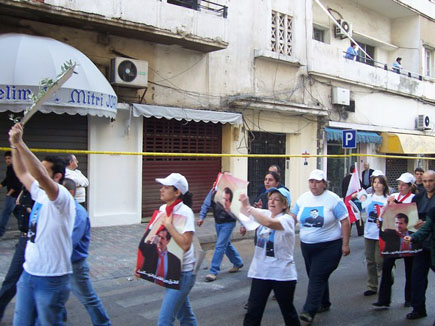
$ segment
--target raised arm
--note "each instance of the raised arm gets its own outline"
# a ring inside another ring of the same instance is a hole
[[[13,126],[9,132],[9,139],[13,153],[12,157],[14,170],[17,176],[27,189],[30,191],[31,186],[35,179],[39,182],[39,184],[44,190],[51,201],[55,200],[58,195],[59,189],[57,184],[49,175],[46,168],[39,160],[29,149],[22,139],[23,133],[23,127],[19,122]]]
[[[283,230],[282,224],[281,223],[278,219],[274,219],[270,217],[266,214],[265,210],[253,207],[249,204],[249,198],[245,195],[247,194],[241,194],[239,198],[242,204],[242,208],[241,211],[246,215],[252,215],[258,223],[262,225],[270,228],[276,230]]]

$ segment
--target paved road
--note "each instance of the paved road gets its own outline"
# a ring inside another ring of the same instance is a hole
[[[131,227],[99,228],[93,230],[93,241],[90,260],[94,284],[110,315],[114,325],[130,326],[141,325],[155,325],[164,289],[158,286],[142,280],[127,280],[134,265],[134,252],[144,226],[129,226]],[[411,310],[403,307],[404,263],[399,260],[395,276],[396,282],[393,288],[393,301],[390,309],[382,311],[375,311],[370,304],[375,301],[375,297],[364,297],[366,272],[363,257],[363,239],[353,235],[351,241],[351,255],[342,259],[340,266],[334,273],[330,280],[331,296],[333,305],[331,311],[318,315],[313,325],[331,326],[348,325],[394,325],[431,326],[435,317],[435,278],[432,272],[430,276],[430,285],[427,292],[429,317],[414,321],[405,320],[405,314]],[[246,276],[247,268],[236,274],[230,274],[226,272],[231,266],[225,258],[222,271],[217,281],[210,283],[203,282],[208,268],[202,268],[191,294],[191,302],[200,325],[241,325],[245,312],[243,306],[249,294],[250,282]],[[296,251],[296,260],[299,276],[295,299],[296,309],[301,310],[305,297],[307,280],[299,246]],[[67,325],[90,325],[87,313],[74,297],[71,297],[67,305],[69,320]],[[270,299],[263,320],[263,325],[284,325],[277,303]],[[248,266],[253,252],[252,238],[234,243]],[[10,256],[13,240],[0,241],[0,277],[4,276],[6,257]],[[14,304],[10,304],[2,325],[11,325]],[[213,253],[209,250],[203,266],[208,264]]]

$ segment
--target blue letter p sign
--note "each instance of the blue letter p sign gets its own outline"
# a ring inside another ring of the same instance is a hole
[[[356,130],[343,130],[342,133],[342,147],[345,149],[356,148]]]

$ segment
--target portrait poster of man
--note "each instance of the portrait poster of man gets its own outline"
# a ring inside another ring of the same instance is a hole
[[[231,215],[236,218],[240,218],[241,202],[238,200],[241,193],[246,193],[248,182],[244,180],[235,177],[230,174],[225,173],[219,175],[216,185],[216,191],[214,195],[213,200],[219,207],[224,209]],[[249,230],[251,228],[246,228]]]
[[[410,235],[416,231],[415,226],[418,221],[418,213],[416,203],[411,203],[407,204],[389,204],[385,206],[381,214],[382,221],[380,233],[380,241],[379,243],[382,256],[401,257],[411,256],[416,253],[422,251],[422,246],[418,243],[405,242],[403,239],[405,236]]]
[[[357,194],[357,198],[361,203],[361,205],[362,209],[366,209],[370,204],[372,201],[371,196],[368,195],[365,189],[361,189]]]
[[[151,219],[139,244],[136,268],[136,272],[141,278],[157,284],[164,287],[175,289],[179,289],[182,263],[184,252],[173,239],[162,223],[165,212],[155,211]],[[173,216],[173,225],[178,232],[182,233],[185,223],[185,217],[175,214]]]

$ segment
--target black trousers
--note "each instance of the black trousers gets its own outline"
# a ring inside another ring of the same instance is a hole
[[[423,251],[417,254],[412,258],[414,259],[412,269],[412,281],[411,300],[411,304],[414,310],[421,312],[426,312],[425,299],[425,295],[428,284],[428,274],[431,262],[430,250],[424,249]]]
[[[309,280],[306,300],[302,311],[309,313],[313,318],[321,306],[328,307],[331,305],[329,294],[329,278],[332,273],[338,266],[342,256],[342,239],[337,240],[312,244],[308,244],[301,242],[301,248],[305,263],[306,270]]]
[[[394,280],[392,274],[392,270],[394,266],[396,259],[401,259],[401,257],[384,257],[382,273],[380,286],[379,291],[378,302],[385,304],[391,304],[391,297],[392,287]],[[411,302],[411,291],[412,277],[413,261],[413,257],[404,257],[405,269],[405,278],[406,278],[404,294],[405,294],[405,302]]]
[[[248,310],[245,316],[243,326],[260,326],[262,318],[267,301],[271,291],[273,290],[283,316],[286,326],[300,326],[300,323],[297,312],[293,304],[293,300],[297,281],[284,281],[264,280],[252,278],[252,280],[250,293],[248,303]]]

